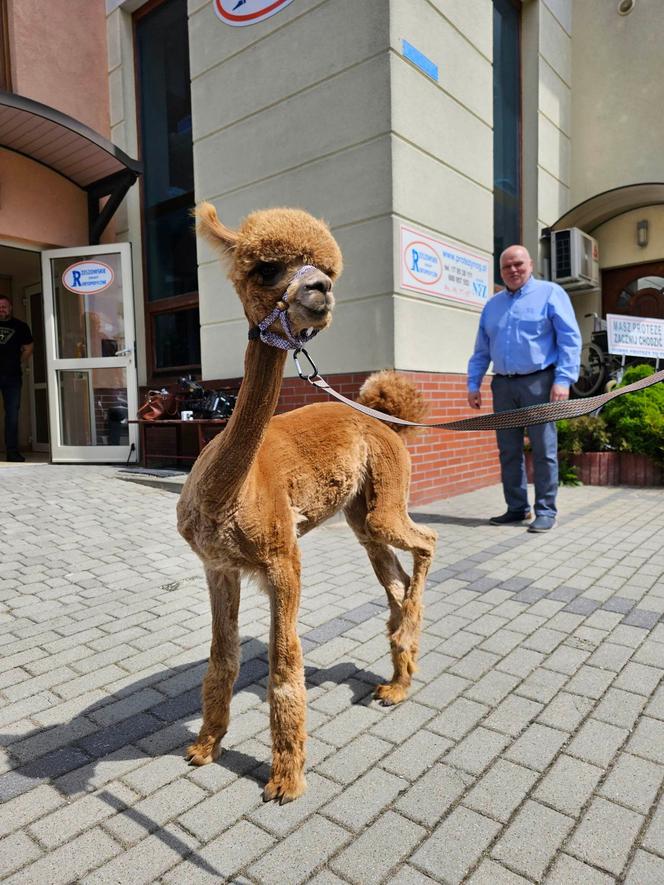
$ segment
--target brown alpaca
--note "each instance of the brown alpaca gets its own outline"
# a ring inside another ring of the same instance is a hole
[[[317,403],[274,417],[287,352],[253,337],[247,346],[244,377],[235,409],[226,429],[204,448],[184,486],[178,505],[178,529],[204,563],[212,608],[212,644],[203,688],[203,723],[197,740],[186,754],[195,766],[213,762],[228,726],[231,696],[240,661],[238,618],[241,575],[256,576],[269,597],[271,609],[269,699],[273,748],[271,776],[264,790],[264,800],[290,801],[305,792],[305,691],[303,657],[296,627],[300,597],[300,556],[297,538],[341,509],[369,557],[376,574],[387,593],[390,610],[388,629],[394,672],[391,682],[376,687],[375,696],[388,706],[405,699],[417,657],[424,585],[435,547],[436,533],[414,524],[406,513],[411,461],[403,441],[391,427],[336,403]],[[285,311],[295,339],[309,329],[323,330],[330,324],[333,305],[332,286],[342,267],[340,250],[325,224],[298,210],[277,209],[251,213],[237,231],[224,227],[210,203],[197,208],[198,231],[220,249],[250,325],[256,328],[278,305]],[[413,421],[422,418],[422,398],[408,381],[388,371],[369,377],[360,396],[363,403]],[[410,551],[414,562],[412,579],[405,573],[390,546]],[[294,280],[293,275],[305,265],[312,265]],[[279,321],[270,328],[283,336]]]

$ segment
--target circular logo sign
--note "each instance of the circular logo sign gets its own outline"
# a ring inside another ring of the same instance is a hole
[[[216,15],[225,23],[232,26],[243,26],[255,24],[272,16],[288,5],[293,0],[254,0],[213,0],[213,4]]]
[[[111,267],[101,261],[83,260],[70,265],[62,274],[62,284],[70,291],[83,294],[91,294],[98,293],[108,288],[114,280],[114,273]]]
[[[432,247],[421,241],[411,241],[406,247],[403,254],[406,268],[411,276],[419,282],[429,285],[435,284],[442,277],[442,265],[439,257]]]

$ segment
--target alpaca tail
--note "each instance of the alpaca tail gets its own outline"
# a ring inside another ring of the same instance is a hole
[[[362,386],[357,399],[359,403],[376,410],[408,421],[421,422],[426,415],[428,408],[421,393],[407,377],[391,370],[385,370],[373,374],[368,377]],[[397,433],[411,435],[418,430],[397,425],[390,425]]]

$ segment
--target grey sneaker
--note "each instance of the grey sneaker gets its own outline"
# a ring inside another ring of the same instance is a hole
[[[532,515],[531,511],[522,512],[511,511],[507,510],[504,514],[490,518],[489,524],[494,525],[499,525],[520,524],[530,519]]]
[[[556,526],[557,522],[555,517],[545,516],[537,516],[530,524],[527,530],[530,532],[535,532],[540,533],[549,531]]]

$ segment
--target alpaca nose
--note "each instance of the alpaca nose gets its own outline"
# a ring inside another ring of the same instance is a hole
[[[315,270],[305,276],[298,288],[297,297],[300,302],[310,310],[321,313],[330,309],[334,303],[334,299],[331,292],[332,288],[332,281],[326,274],[319,270]]]

